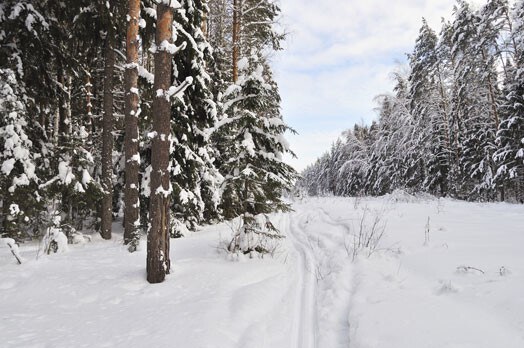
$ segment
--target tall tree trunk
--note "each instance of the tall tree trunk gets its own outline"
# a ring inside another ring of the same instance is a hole
[[[89,144],[93,143],[92,142],[93,126],[92,108],[91,97],[92,97],[91,88],[92,87],[90,74],[89,71],[86,75],[86,85],[85,83],[87,97],[86,95],[87,116],[87,120],[86,121],[87,125],[87,129],[85,130],[89,133],[88,140]]]
[[[46,111],[46,106],[42,101],[40,104],[40,120],[39,120],[41,127],[42,125],[43,132],[46,136],[47,133],[46,132],[47,127],[46,122],[47,122]],[[42,84],[45,85],[45,76],[42,76]]]
[[[170,142],[170,115],[171,103],[166,97],[165,93],[171,85],[171,70],[172,65],[171,54],[165,49],[159,49],[164,42],[172,44],[172,25],[173,17],[172,10],[163,3],[159,3],[157,9],[156,45],[155,62],[154,91],[157,91],[153,104],[153,131],[154,135],[152,140],[151,159],[152,164],[150,206],[150,227],[148,235],[147,258],[147,280],[151,283],[161,283],[170,270],[169,249],[169,228],[170,222],[169,203],[171,190],[170,181],[170,174],[168,170]]]
[[[112,24],[109,23],[105,47],[104,91],[103,110],[102,153],[102,188],[103,192],[101,218],[101,236],[105,239],[111,239],[112,227],[112,176],[113,168],[112,161],[113,139],[112,129],[113,125],[113,80],[115,59],[114,46],[114,39],[113,35]]]
[[[491,104],[493,112],[494,122],[495,120],[495,135],[497,131],[498,133],[499,125],[499,120],[497,107],[494,92],[494,90],[491,77],[491,71],[488,71],[487,77],[488,81],[488,85],[490,97]],[[487,54],[484,48],[481,50],[483,61],[487,63]]]
[[[72,133],[73,130],[72,119],[72,77],[70,73],[67,78],[67,89],[66,110],[66,119],[67,135],[68,143]]]
[[[58,144],[59,126],[60,115],[59,114],[59,107],[57,107],[55,113],[53,121],[53,141],[54,145],[57,145]],[[60,98],[58,98],[57,102],[60,103]]]
[[[67,141],[68,126],[67,123],[67,102],[65,97],[67,92],[66,88],[64,72],[61,64],[59,64],[58,69],[58,80],[60,84],[59,91],[59,96],[58,101],[59,99],[58,114],[59,117],[58,122],[58,144],[64,145]]]
[[[131,244],[129,250],[135,251],[139,236],[138,228],[139,224],[139,165],[138,142],[138,73],[138,50],[139,46],[138,35],[138,30],[140,14],[140,0],[129,0],[129,19],[127,25],[127,36],[126,43],[127,63],[125,73],[125,194],[124,201],[125,205],[124,214],[125,227],[124,234],[124,244]]]
[[[203,33],[205,39],[206,38],[207,40],[208,32],[208,27],[207,12],[203,12],[202,17],[202,22],[201,29]]]
[[[236,83],[238,79],[238,68],[239,48],[239,42],[238,44],[239,38],[238,36],[239,32],[239,20],[240,22],[239,13],[239,8],[240,4],[239,4],[241,0],[233,0],[233,31],[232,35],[233,53],[233,57],[232,61],[233,67],[233,83]]]
[[[519,51],[518,46],[513,35],[513,27],[511,18],[508,7],[506,5],[504,8],[504,13],[507,23],[508,24],[512,42],[514,51],[513,53],[513,57],[516,67],[519,68],[519,60],[515,58],[519,56]]]

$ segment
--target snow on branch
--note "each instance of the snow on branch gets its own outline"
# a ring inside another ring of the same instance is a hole
[[[173,9],[178,9],[182,8],[182,6],[179,1],[175,0],[157,0],[157,4],[163,4]]]
[[[183,94],[186,89],[193,83],[193,78],[189,75],[180,85],[176,86],[171,86],[165,93],[166,98],[169,100],[172,98],[177,98],[182,94]]]
[[[245,100],[257,96],[256,94],[251,94],[244,96],[240,96],[224,103],[223,108],[224,108],[224,112],[228,110],[232,105],[237,103],[237,102]]]

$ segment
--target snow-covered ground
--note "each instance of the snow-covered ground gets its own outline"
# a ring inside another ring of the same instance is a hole
[[[0,248],[0,347],[140,347],[169,346],[183,348],[314,348],[428,347],[451,348],[523,348],[524,342],[524,206],[505,204],[481,204],[395,194],[379,198],[312,198],[294,202],[294,213],[277,215],[273,218],[287,237],[284,246],[273,258],[232,260],[219,248],[220,240],[229,238],[231,229],[225,224],[207,227],[185,238],[172,241],[173,272],[163,284],[149,285],[145,279],[145,247],[131,255],[120,244],[119,236],[110,242],[95,238],[92,243],[71,246],[67,252],[35,259],[38,245],[22,245],[19,250],[25,262],[20,266],[7,248]],[[382,238],[368,238],[371,231],[383,234]],[[361,247],[357,255],[353,246],[359,243],[359,230]]]

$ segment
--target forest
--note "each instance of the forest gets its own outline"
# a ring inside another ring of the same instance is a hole
[[[315,0],[0,0],[0,348],[153,347],[206,348],[524,348],[524,25],[524,0],[383,0],[361,1]]]
[[[376,96],[378,119],[370,124],[358,124],[344,132],[326,153],[304,171],[298,185],[300,189],[311,195],[331,194],[341,196],[383,195],[398,190],[414,193],[423,192],[442,197],[450,197],[473,201],[493,201],[524,202],[524,1],[511,4],[504,0],[489,0],[478,8],[473,8],[468,2],[460,0],[455,4],[451,20],[443,20],[438,35],[424,19],[412,52],[407,55],[408,64],[393,72],[394,91]]]
[[[297,173],[282,161],[282,155],[291,151],[283,135],[291,130],[282,119],[278,86],[273,78],[270,62],[272,54],[280,49],[285,33],[274,30],[281,9],[273,0],[195,0],[65,1],[5,0],[0,5],[0,198],[2,208],[0,237],[13,244],[43,237],[46,253],[60,249],[65,242],[83,238],[82,231],[96,230],[105,239],[111,239],[113,222],[120,221],[124,226],[123,242],[131,252],[135,251],[143,232],[148,234],[147,270],[149,282],[161,282],[170,269],[169,240],[201,225],[240,217],[243,223],[228,246],[229,252],[267,253],[265,241],[278,237],[278,232],[267,218],[267,213],[289,209],[280,196],[283,190],[291,188]]]

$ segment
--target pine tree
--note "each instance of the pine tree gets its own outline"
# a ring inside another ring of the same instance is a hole
[[[455,19],[453,23],[454,32],[452,40],[453,44],[452,53],[454,60],[456,76],[458,80],[456,107],[461,116],[464,129],[460,161],[461,171],[468,174],[462,177],[462,190],[466,197],[473,199],[492,199],[494,185],[493,181],[494,171],[494,165],[492,159],[492,155],[496,148],[494,143],[497,117],[494,115],[489,87],[493,87],[488,76],[492,75],[491,67],[486,67],[486,60],[482,48],[478,46],[479,39],[478,28],[479,18],[470,8],[466,2],[460,0],[459,5],[455,10]]]
[[[138,151],[139,140],[138,133],[138,78],[139,62],[138,63],[139,42],[140,0],[130,0],[127,27],[127,36],[126,45],[127,61],[125,75],[125,143],[125,210],[124,219],[125,223],[124,238],[124,243],[129,245],[129,251],[135,251],[140,237],[139,230],[140,223],[139,216],[140,207],[139,204],[139,173],[140,157]]]
[[[506,67],[508,71],[505,83],[506,100],[501,107],[502,120],[497,135],[497,142],[498,148],[493,157],[497,164],[497,170],[495,178],[498,185],[503,188],[503,194],[508,193],[501,199],[507,199],[512,190],[516,201],[521,201],[523,193],[522,189],[524,182],[524,145],[522,141],[524,138],[524,70],[516,68],[524,65],[524,51],[517,46],[517,53],[514,68],[509,62]],[[524,42],[524,21],[521,20],[524,15],[524,0],[516,5],[515,10],[516,26],[514,27],[513,38],[514,42]]]
[[[153,129],[151,153],[151,188],[147,256],[147,280],[151,283],[161,283],[170,271],[170,237],[169,233],[170,225],[170,198],[172,191],[169,173],[169,156],[171,144],[173,140],[170,131],[170,115],[171,103],[167,94],[171,86],[172,55],[177,49],[173,47],[172,38],[173,8],[168,4],[164,2],[158,4],[157,12],[155,67],[154,87],[156,94],[153,104]]]
[[[409,78],[410,84],[410,110],[416,124],[415,127],[420,131],[417,137],[419,156],[427,157],[417,163],[424,162],[425,173],[421,173],[421,177],[414,181],[422,185],[418,189],[433,193],[438,193],[444,196],[448,194],[448,178],[450,153],[449,128],[446,105],[444,99],[437,52],[438,39],[434,31],[428,25],[424,19],[423,24],[416,42],[414,51],[410,58],[410,74]],[[420,167],[416,170],[423,171]]]
[[[114,7],[111,7],[111,2],[106,2],[109,6],[104,11],[105,19],[107,24],[105,37],[104,50],[104,79],[103,122],[102,147],[102,175],[101,180],[103,192],[101,212],[101,236],[105,239],[111,239],[112,224],[113,218],[113,184],[112,180],[113,174],[113,145],[114,141],[113,136],[113,86],[115,59],[115,51],[113,20],[112,21]]]

